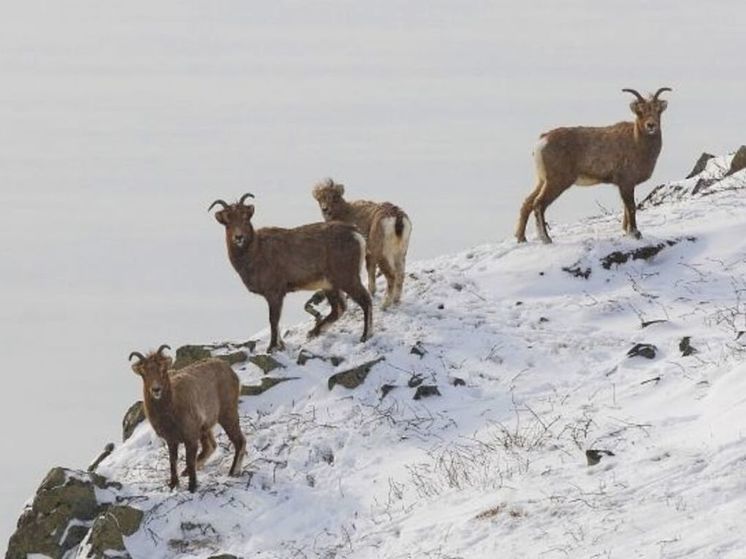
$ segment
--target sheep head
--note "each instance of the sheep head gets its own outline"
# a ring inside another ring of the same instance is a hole
[[[335,183],[330,177],[314,186],[312,193],[318,203],[325,221],[329,221],[340,218],[346,203],[343,197],[344,193],[344,185]]]
[[[166,392],[170,386],[170,379],[168,372],[173,362],[172,358],[162,353],[166,349],[172,349],[165,344],[160,346],[158,350],[150,353],[146,356],[138,352],[132,352],[129,357],[130,362],[134,356],[138,360],[131,364],[131,369],[143,379],[145,391],[156,400],[160,400]]]
[[[630,104],[630,108],[636,117],[636,125],[641,132],[648,135],[655,135],[659,133],[661,128],[660,124],[661,114],[667,108],[667,101],[658,98],[660,94],[666,91],[673,91],[667,87],[662,87],[654,94],[645,99],[640,93],[633,89],[626,88],[621,91],[633,94],[637,99]]]
[[[235,204],[228,204],[224,201],[220,199],[214,201],[207,210],[210,211],[217,205],[224,208],[215,213],[215,219],[225,227],[227,242],[240,249],[245,247],[253,240],[254,232],[251,219],[254,214],[255,208],[252,204],[246,205],[245,202],[248,197],[255,197],[250,193],[245,193]]]

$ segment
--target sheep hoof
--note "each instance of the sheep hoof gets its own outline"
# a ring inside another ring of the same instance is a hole
[[[634,239],[638,239],[638,240],[642,238],[642,236],[639,230],[635,229],[636,230],[632,230],[627,234],[630,236],[634,238]]]
[[[196,492],[197,486],[196,482],[192,483],[190,482],[188,489],[189,489],[189,492],[194,493]]]
[[[179,482],[178,478],[172,478],[168,483],[168,487],[172,490],[178,487],[179,486]]]
[[[527,241],[525,235],[521,235],[516,237],[518,243],[526,243]]]

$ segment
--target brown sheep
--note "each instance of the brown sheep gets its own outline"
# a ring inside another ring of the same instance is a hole
[[[170,464],[170,480],[168,485],[172,489],[179,485],[176,466],[179,445],[184,443],[186,451],[186,468],[182,474],[189,476],[189,492],[195,492],[197,487],[196,470],[201,468],[217,447],[211,428],[217,423],[222,426],[234,447],[235,453],[229,474],[233,476],[239,474],[246,447],[246,440],[240,429],[238,410],[240,383],[238,376],[227,363],[218,359],[205,359],[174,372],[168,372],[173,362],[171,357],[163,354],[163,349],[170,349],[169,345],[162,345],[158,350],[146,356],[138,352],[132,352],[129,357],[139,359],[130,366],[143,379],[143,398],[145,414],[156,433],[167,442]],[[201,452],[196,453],[201,443]]]
[[[287,293],[302,290],[324,290],[331,307],[329,315],[323,319],[309,332],[309,337],[317,336],[345,312],[346,306],[342,293],[347,293],[363,310],[364,327],[361,342],[369,339],[372,329],[372,299],[360,280],[360,272],[365,255],[365,239],[353,226],[342,223],[314,223],[290,229],[271,227],[254,230],[251,221],[255,206],[243,204],[251,194],[244,194],[237,203],[229,204],[221,200],[213,201],[208,211],[218,204],[222,209],[215,213],[215,219],[225,227],[226,244],[230,261],[249,291],[263,296],[268,302],[271,336],[268,352],[284,348],[278,326],[284,298]]]
[[[380,203],[362,200],[347,202],[344,198],[344,185],[335,183],[330,177],[314,186],[313,195],[320,207],[325,221],[341,221],[355,225],[364,235],[367,243],[366,264],[368,275],[368,285],[371,296],[376,292],[376,271],[379,266],[387,281],[387,292],[383,305],[383,309],[400,302],[405,274],[406,259],[412,226],[407,214],[399,207],[387,202]]]
[[[622,89],[638,98],[629,105],[636,117],[634,122],[623,122],[603,127],[569,127],[557,128],[543,134],[534,152],[537,180],[536,188],[525,200],[521,208],[515,235],[519,242],[526,242],[525,229],[529,214],[533,211],[536,221],[538,233],[543,242],[551,243],[544,216],[547,207],[568,188],[574,184],[588,186],[604,183],[617,185],[624,205],[623,230],[636,238],[641,238],[636,222],[635,187],[651,177],[662,146],[661,113],[667,108],[667,101],[658,99],[660,94],[671,89],[664,86],[646,100],[634,89]]]

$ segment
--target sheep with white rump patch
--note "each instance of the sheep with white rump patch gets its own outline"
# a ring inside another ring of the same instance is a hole
[[[344,185],[336,183],[330,177],[314,186],[313,195],[319,205],[325,221],[341,221],[354,224],[365,237],[367,242],[366,265],[368,276],[368,285],[371,295],[376,294],[376,269],[380,268],[387,281],[387,291],[383,305],[384,309],[400,302],[405,274],[406,259],[412,226],[409,217],[401,208],[388,202],[379,203],[363,200],[358,200],[349,202],[344,199]]]
[[[635,115],[635,122],[620,122],[613,125],[601,127],[564,127],[554,129],[542,134],[534,152],[537,180],[537,185],[522,205],[515,234],[518,242],[526,242],[525,229],[529,215],[533,210],[539,236],[544,243],[551,243],[545,220],[545,209],[567,189],[573,185],[588,186],[604,183],[617,185],[624,205],[622,225],[624,232],[636,238],[641,238],[636,222],[635,187],[651,177],[662,147],[661,114],[667,107],[667,101],[658,98],[660,94],[671,89],[663,87],[646,99],[634,89],[622,89],[636,97],[629,107]]]

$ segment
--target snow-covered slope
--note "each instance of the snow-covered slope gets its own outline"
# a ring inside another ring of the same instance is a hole
[[[359,345],[360,315],[356,308],[318,340],[304,339],[311,322],[292,327],[286,335],[287,351],[276,356],[286,366],[271,375],[294,377],[259,396],[241,399],[242,425],[250,444],[242,477],[227,477],[231,454],[225,435],[217,428],[221,449],[199,474],[199,492],[167,490],[168,465],[165,447],[145,423],[98,468],[100,473],[123,483],[130,504],[146,511],[142,529],[125,541],[133,557],[205,557],[218,551],[251,558],[322,558],[669,557],[745,557],[746,541],[741,522],[746,511],[746,334],[746,243],[746,170],[722,180],[722,188],[708,196],[688,195],[672,201],[659,191],[662,203],[639,213],[642,241],[622,237],[618,215],[600,216],[572,226],[555,226],[553,245],[507,241],[411,265],[402,306],[394,311],[376,313],[374,339]],[[331,374],[381,356],[385,357],[355,390],[326,386]],[[339,366],[315,358],[302,366],[294,362],[301,347],[320,355],[345,357]],[[252,364],[235,366],[244,384],[258,384],[264,373]],[[436,386],[440,395],[414,400],[413,381]],[[626,355],[637,342],[655,345],[655,358]],[[612,451],[593,467],[587,464],[585,450]],[[728,156],[711,161],[705,173],[728,168]],[[659,251],[649,259],[623,258],[626,252],[651,246],[637,257]],[[697,352],[684,356],[680,345],[684,337]]]

